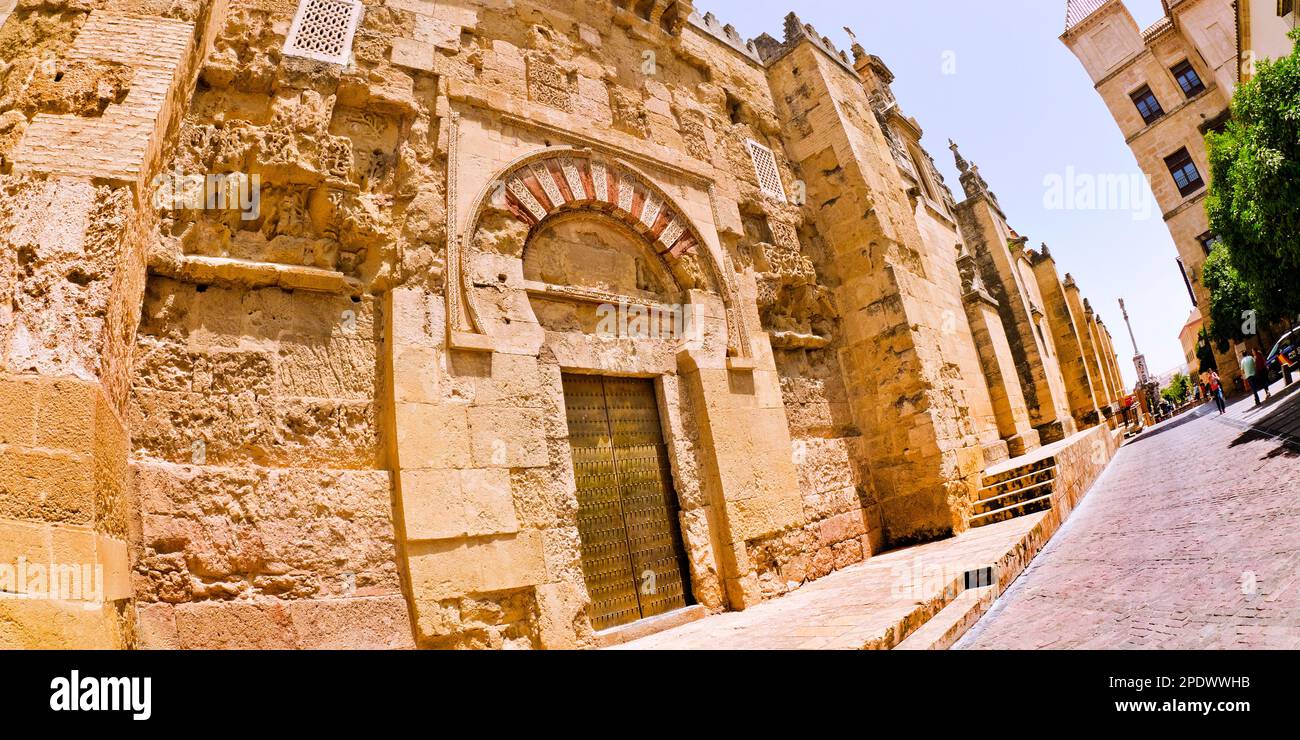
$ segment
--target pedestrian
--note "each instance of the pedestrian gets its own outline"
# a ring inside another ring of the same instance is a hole
[[[1259,394],[1260,389],[1259,384],[1256,361],[1253,355],[1250,351],[1245,351],[1242,356],[1240,365],[1247,390],[1252,392],[1256,406],[1261,405]]]
[[[1226,403],[1221,380],[1216,371],[1211,371],[1208,386],[1209,393],[1213,398],[1221,416],[1226,413]]]
[[[1268,364],[1265,355],[1258,349],[1252,350],[1252,355],[1255,361],[1256,371],[1256,376],[1265,393],[1265,400],[1271,400],[1270,380]]]

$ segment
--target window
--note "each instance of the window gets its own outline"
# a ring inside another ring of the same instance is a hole
[[[752,140],[748,140],[747,144],[751,155],[760,189],[764,194],[783,203],[787,201],[774,154],[772,150]]]
[[[1285,17],[1294,11],[1294,0],[1278,0],[1278,6],[1277,15],[1280,17]]]
[[[1221,239],[1217,235],[1212,232],[1207,232],[1198,238],[1205,254],[1208,255],[1213,251],[1214,247],[1220,243]]]
[[[909,156],[923,192],[927,199],[933,202],[939,202],[934,184],[930,181],[928,168],[926,164],[928,158],[924,155],[920,153],[913,147],[909,147]]]
[[[1194,97],[1204,91],[1205,87],[1200,78],[1189,62],[1185,60],[1171,70],[1183,91],[1188,98]]]
[[[1186,148],[1165,159],[1166,164],[1180,192],[1184,197],[1188,196],[1204,187],[1204,183],[1196,166]]]
[[[283,50],[285,55],[306,58],[328,63],[347,65],[350,59],[353,40],[363,11],[363,6],[359,0],[301,0]]]
[[[1150,124],[1162,117],[1164,112],[1158,101],[1148,86],[1144,86],[1130,95],[1145,123]]]

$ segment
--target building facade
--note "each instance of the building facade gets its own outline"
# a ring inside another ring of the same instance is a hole
[[[691,610],[745,609],[891,547],[948,536],[1020,511],[979,505],[984,470],[1052,442],[1086,444],[1093,464],[1109,459],[1121,382],[1109,333],[1047,248],[1028,250],[974,164],[957,155],[965,199],[955,199],[892,93],[887,65],[857,45],[847,54],[791,14],[782,34],[748,41],[686,1],[453,0],[18,0],[0,18],[0,393],[0,542],[9,561],[93,564],[102,588],[90,595],[0,602],[0,644],[20,646],[586,648],[621,626]]]
[[[1235,0],[1237,28],[1238,57],[1241,61],[1239,68],[1239,82],[1247,82],[1254,76],[1256,62],[1290,56],[1296,44],[1288,35],[1300,25],[1300,17],[1294,0]]]
[[[1191,285],[1193,305],[1208,311],[1209,293],[1202,280],[1204,264],[1215,241],[1204,206],[1209,169],[1205,134],[1226,124],[1238,76],[1235,9],[1231,0],[1163,0],[1165,15],[1147,29],[1140,29],[1122,0],[1067,0],[1066,30],[1061,39],[1086,69],[1147,177],[1176,246],[1178,270]],[[1219,372],[1231,388],[1241,377],[1235,345],[1222,354],[1214,347]]]

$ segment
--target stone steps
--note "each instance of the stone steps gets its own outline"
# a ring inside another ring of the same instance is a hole
[[[982,480],[982,487],[987,488],[1033,473],[1056,467],[1056,460],[1054,456],[1048,456],[1028,463],[993,474],[986,474]]]
[[[972,513],[977,516],[1025,503],[1046,496],[1050,497],[1054,489],[1054,480],[1049,478],[1048,480],[1021,488],[1009,490],[1003,493],[987,496],[978,500],[975,505]]]
[[[972,627],[979,621],[992,605],[1001,591],[995,585],[965,590],[926,623],[896,646],[894,650],[948,650]]]
[[[972,517],[969,525],[973,528],[985,526],[1021,516],[1048,510],[1052,504],[1052,496],[1050,493],[1041,497],[1036,498]]]
[[[973,508],[973,515],[969,523],[972,528],[985,526],[1017,517],[1051,509],[1057,469],[1055,457],[1047,457],[1040,460],[984,477],[984,485]]]
[[[1046,482],[1051,482],[1056,478],[1057,467],[1053,466],[1033,471],[1017,477],[1009,479],[990,485],[986,483],[980,491],[980,498],[985,499]]]

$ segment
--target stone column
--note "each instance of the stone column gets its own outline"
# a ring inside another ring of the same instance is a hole
[[[1001,437],[1006,442],[1011,456],[1020,456],[1040,446],[1039,433],[1030,425],[1028,412],[1016,373],[1011,351],[997,311],[997,303],[985,291],[967,293],[965,297],[968,317],[983,366]]]
[[[1072,275],[1067,274],[1063,284],[1066,298],[1072,316],[1076,318],[1076,325],[1084,362],[1091,382],[1091,392],[1094,405],[1103,416],[1107,417],[1110,406],[1105,377],[1102,369],[1101,360],[1091,330],[1089,318],[1091,311],[1085,307],[1086,301]]]
[[[1106,375],[1109,394],[1109,402],[1114,403],[1120,401],[1125,394],[1118,368],[1117,361],[1109,335],[1101,321],[1100,317],[1094,314],[1093,319],[1093,328],[1101,357],[1103,371]]]
[[[1111,407],[1119,397],[1118,387],[1115,381],[1113,357],[1098,324],[1097,318],[1089,303],[1086,299],[1084,305],[1091,336],[1098,355],[1098,360],[1104,382],[1106,404]]]
[[[1106,350],[1106,354],[1114,380],[1115,398],[1116,402],[1122,401],[1124,397],[1128,395],[1128,389],[1125,387],[1117,353],[1113,346],[1113,337],[1102,321],[1098,319],[1098,326],[1102,334],[1102,340]]]
[[[764,370],[740,371],[727,369],[724,357],[710,362],[696,353],[683,352],[678,356],[682,382],[689,391],[699,430],[705,489],[710,492],[716,538],[719,542],[723,581],[729,606],[741,611],[762,601],[757,574],[745,544],[804,524],[803,503],[791,454],[789,427],[776,373]]]
[[[920,232],[887,136],[874,117],[860,118],[847,112],[874,109],[858,75],[840,57],[831,55],[794,17],[789,18],[785,43],[761,44],[760,52],[769,63],[768,78],[774,89],[796,91],[784,97],[783,120],[801,122],[786,127],[786,151],[806,176],[808,203],[827,246],[827,269],[841,278],[834,295],[842,315],[843,345],[840,355],[853,416],[861,426],[864,451],[882,511],[884,539],[894,545],[945,536],[961,527],[984,467],[984,446],[963,420],[969,408],[964,402],[965,379],[954,377],[940,337],[954,319],[934,297],[941,292],[959,293],[960,286],[941,281],[923,268],[927,260],[952,260],[949,244],[933,255]]]

